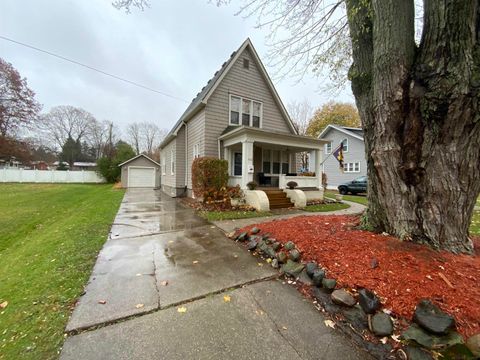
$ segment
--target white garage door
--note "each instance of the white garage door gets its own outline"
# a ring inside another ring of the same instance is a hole
[[[156,173],[155,168],[141,168],[129,167],[128,171],[129,173],[128,175],[129,179],[128,183],[128,187],[155,187],[155,177]]]

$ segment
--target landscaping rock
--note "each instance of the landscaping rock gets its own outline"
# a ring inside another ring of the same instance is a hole
[[[428,352],[418,347],[409,345],[403,348],[403,349],[406,354],[408,358],[408,360],[433,360],[433,359],[432,355]]]
[[[401,337],[406,340],[414,341],[420,345],[429,349],[438,349],[447,348],[457,344],[463,344],[463,339],[461,335],[455,331],[450,331],[448,334],[441,336],[430,334],[426,331],[416,324],[412,324],[407,330],[402,333]]]
[[[277,259],[273,259],[272,263],[271,264],[273,268],[278,269],[279,267],[279,263]]]
[[[293,261],[298,262],[300,259],[301,255],[299,251],[295,249],[294,249],[289,252],[289,258]]]
[[[374,269],[378,267],[379,265],[379,263],[377,259],[375,258],[374,258],[370,261],[370,265],[371,269]]]
[[[336,280],[334,279],[330,279],[324,278],[322,281],[322,287],[326,290],[330,292],[331,292],[335,289],[336,285]]]
[[[456,344],[444,350],[440,351],[439,355],[440,354],[439,358],[442,359],[454,359],[471,360],[476,359],[478,360],[478,357],[473,355],[473,354],[468,347],[464,344]]]
[[[331,297],[332,301],[337,304],[340,305],[351,307],[355,305],[356,301],[354,297],[345,290],[344,289],[340,289],[332,292]]]
[[[270,238],[271,234],[270,233],[266,233],[262,235],[263,240],[266,240]]]
[[[266,246],[263,252],[264,254],[270,258],[274,259],[276,257],[276,253],[274,249],[273,251],[273,248],[269,246]]]
[[[381,304],[379,298],[371,291],[367,289],[362,289],[358,291],[359,296],[358,300],[360,305],[365,313],[369,314],[373,314],[374,313],[380,308]]]
[[[285,252],[282,251],[277,253],[276,258],[278,259],[279,263],[284,263],[286,262],[288,257],[287,256]]]
[[[314,262],[308,262],[306,265],[306,272],[309,277],[312,278],[313,276],[314,271],[318,269],[318,265]]]
[[[414,313],[413,320],[418,324],[425,329],[430,332],[438,335],[442,335],[446,334],[449,330],[455,326],[455,321],[453,317],[447,314],[440,309],[428,300],[421,300],[417,305]]]
[[[236,240],[243,242],[248,240],[248,234],[247,232],[243,232],[241,233],[237,236]]]
[[[325,276],[325,271],[322,269],[316,269],[313,273],[312,277],[312,281],[315,286],[320,287],[322,286],[322,282]]]
[[[367,315],[363,310],[357,303],[356,305],[351,308],[345,309],[343,313],[345,317],[352,325],[355,329],[364,330],[364,329],[368,329],[368,324]]]
[[[285,243],[284,248],[286,250],[293,250],[295,248],[295,244],[291,241],[287,241],[289,242]]]
[[[303,270],[304,269],[304,265],[300,263],[295,262],[289,259],[286,264],[285,263],[282,267],[283,272],[288,275],[297,278]]]
[[[256,234],[260,232],[260,229],[257,227],[255,227],[251,229],[250,232],[252,234]]]
[[[255,241],[249,241],[249,243],[247,245],[247,249],[251,251],[255,250],[257,247],[257,242]]]
[[[377,336],[381,337],[388,336],[392,335],[394,329],[392,320],[391,320],[390,316],[382,312],[381,312],[374,315],[371,320],[371,328],[370,330]]]
[[[480,358],[480,333],[474,335],[467,339],[466,344],[466,345],[475,357]]]
[[[273,242],[271,245],[272,249],[276,251],[281,247],[281,244],[278,242]]]

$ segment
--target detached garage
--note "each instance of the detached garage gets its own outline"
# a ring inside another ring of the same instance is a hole
[[[123,188],[156,188],[160,186],[160,164],[155,161],[144,154],[140,154],[133,158],[126,161],[119,165],[121,168],[121,182]]]

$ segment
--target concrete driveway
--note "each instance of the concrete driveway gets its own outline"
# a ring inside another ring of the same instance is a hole
[[[108,239],[100,253],[88,284],[71,317],[66,329],[70,336],[66,339],[60,359],[310,359],[365,359],[370,357],[334,330],[325,326],[323,316],[293,288],[276,279],[278,272],[225,237],[221,230],[195,215],[193,210],[184,207],[177,201],[158,191],[143,189],[130,189],[126,193]]]

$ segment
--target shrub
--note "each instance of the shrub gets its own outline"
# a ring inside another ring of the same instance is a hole
[[[249,190],[255,190],[257,186],[257,183],[255,181],[251,181],[247,183],[247,186]]]
[[[192,184],[193,192],[196,197],[204,196],[204,193],[219,191],[223,188],[226,189],[228,181],[228,162],[225,160],[207,157],[199,157],[194,160],[192,164]]]
[[[328,181],[326,173],[322,173],[322,185],[325,190],[326,190],[327,185],[327,181]]]
[[[299,185],[294,181],[290,181],[286,184],[289,189],[293,189],[297,187]]]
[[[239,199],[243,198],[243,193],[239,185],[234,186],[236,187],[228,187],[227,190],[230,198],[233,199]]]
[[[203,203],[206,209],[211,210],[226,210],[231,208],[231,199],[227,188],[225,187],[219,188],[221,189],[210,188],[204,191],[203,196]]]
[[[304,172],[300,174],[302,176],[313,177],[315,176],[315,172]]]

